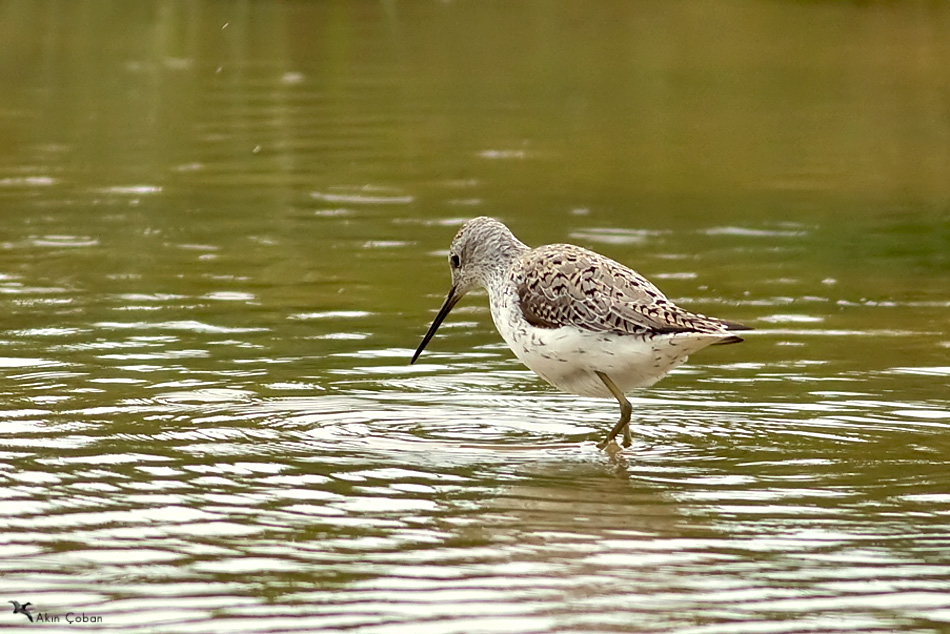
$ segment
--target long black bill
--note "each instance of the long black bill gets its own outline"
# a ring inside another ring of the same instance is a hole
[[[461,298],[461,296],[456,294],[456,288],[454,285],[450,290],[443,304],[420,344],[414,354],[410,362],[411,365],[416,361],[439,327],[448,314]]]

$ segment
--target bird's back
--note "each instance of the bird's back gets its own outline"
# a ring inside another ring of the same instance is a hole
[[[684,333],[722,333],[744,327],[688,311],[674,304],[651,282],[635,271],[601,254],[574,245],[554,244],[526,251],[514,264],[510,274],[516,286],[521,309],[526,321],[538,328],[556,328],[567,326],[589,331],[637,335]]]

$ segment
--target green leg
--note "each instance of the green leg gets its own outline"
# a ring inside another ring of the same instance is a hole
[[[596,370],[595,372],[610,392],[619,402],[621,409],[621,418],[611,430],[604,441],[598,444],[599,448],[604,449],[622,430],[624,434],[623,443],[625,447],[630,447],[632,443],[631,434],[629,427],[629,423],[632,411],[632,406],[613,381],[604,373]]]

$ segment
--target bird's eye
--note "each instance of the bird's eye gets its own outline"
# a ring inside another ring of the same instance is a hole
[[[456,254],[452,254],[450,257],[450,263],[451,267],[456,269],[460,267],[460,257]]]

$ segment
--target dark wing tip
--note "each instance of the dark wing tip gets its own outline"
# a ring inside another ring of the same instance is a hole
[[[727,331],[750,331],[754,328],[735,322],[725,321],[721,321],[721,324],[725,327]],[[737,343],[744,341],[743,337],[735,336],[729,336],[716,343],[715,345],[725,345]]]
[[[744,339],[740,337],[736,336],[730,336],[716,342],[712,345],[725,345],[739,343],[744,341]]]
[[[721,321],[727,330],[732,331],[745,331],[754,330],[754,328],[735,322],[725,321]]]

